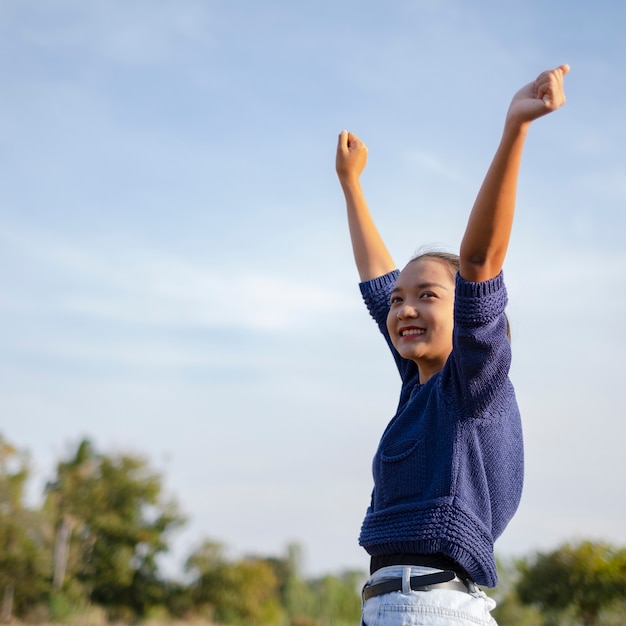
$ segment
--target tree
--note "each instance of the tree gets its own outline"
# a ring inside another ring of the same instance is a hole
[[[204,606],[210,613],[209,618],[222,623],[245,626],[272,626],[282,623],[283,613],[279,596],[279,582],[273,567],[266,559],[250,557],[237,561],[226,560],[224,546],[219,543],[207,540],[192,553],[186,563],[186,570],[194,575],[193,596],[196,606]]]
[[[485,590],[498,604],[491,614],[498,624],[514,624],[518,626],[547,626],[540,611],[535,606],[531,606],[521,603],[516,590],[516,586],[520,578],[520,574],[517,561],[511,559],[503,560],[497,557],[496,562],[498,571],[499,581],[497,588]]]
[[[27,509],[23,504],[24,488],[29,475],[27,455],[18,451],[0,436],[0,621],[5,622],[11,621],[13,613],[20,614],[43,600],[47,591],[45,555],[42,536],[40,532],[41,521],[36,513]]]
[[[365,580],[363,572],[347,571],[338,576],[327,575],[310,583],[316,597],[316,608],[315,615],[322,626],[338,626],[358,623],[361,612],[360,590]]]
[[[312,620],[316,610],[317,600],[315,593],[311,586],[302,576],[303,548],[297,543],[293,542],[287,545],[285,557],[267,557],[266,561],[273,569],[277,578],[279,595],[290,625],[309,624]]]
[[[151,470],[146,461],[139,457],[125,454],[110,456],[97,453],[89,440],[83,440],[69,460],[60,462],[57,467],[57,477],[48,487],[48,505],[55,513],[57,521],[54,578],[56,587],[62,587],[67,575],[80,582],[85,592],[92,601],[104,607],[112,618],[135,618],[144,616],[149,607],[163,600],[164,584],[158,577],[156,556],[168,549],[167,534],[183,522],[175,504],[163,502],[161,496],[161,477]]]
[[[62,461],[57,464],[57,478],[46,485],[46,492],[48,496],[48,505],[53,507],[53,515],[56,519],[53,577],[52,585],[56,589],[62,589],[68,565],[72,535],[76,531],[86,531],[86,522],[92,508],[92,491],[97,478],[98,458],[90,441],[84,439],[79,445],[75,454],[68,461]]]
[[[550,553],[538,553],[534,558],[520,563],[521,578],[516,587],[521,602],[538,605],[546,613],[570,609],[582,620],[585,626],[595,626],[601,612],[626,597],[626,549],[619,550],[607,544],[586,541],[575,545],[567,544]]]
[[[290,626],[340,626],[344,624],[351,625],[359,621],[361,609],[360,591],[367,577],[366,572],[354,571],[347,571],[338,575],[327,575],[317,579],[304,579],[302,572],[302,547],[296,543],[292,543],[287,546],[286,556],[282,558],[269,558],[265,560],[273,567],[279,582],[280,597],[288,618]]]

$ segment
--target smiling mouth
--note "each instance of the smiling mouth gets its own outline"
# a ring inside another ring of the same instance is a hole
[[[399,333],[401,338],[408,338],[413,337],[420,336],[425,334],[425,329],[419,328],[408,328],[404,329],[401,329]]]

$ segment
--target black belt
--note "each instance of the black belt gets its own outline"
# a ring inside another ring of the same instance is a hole
[[[450,589],[469,593],[471,583],[465,583],[457,577],[455,572],[448,570],[420,576],[411,577],[409,581],[411,590],[416,591],[429,591],[435,589]],[[366,601],[373,597],[397,591],[402,591],[402,578],[394,579],[366,586],[363,591],[363,600]]]

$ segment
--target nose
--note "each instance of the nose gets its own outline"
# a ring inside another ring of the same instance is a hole
[[[412,319],[417,318],[419,314],[416,308],[407,302],[405,300],[397,310],[397,318],[401,320],[406,319]]]

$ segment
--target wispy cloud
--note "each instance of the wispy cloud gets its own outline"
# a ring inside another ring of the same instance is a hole
[[[21,26],[19,33],[27,43],[44,49],[89,51],[103,58],[119,63],[140,66],[157,66],[165,62],[185,60],[187,45],[205,46],[211,43],[212,23],[211,5],[197,0],[182,0],[176,4],[160,3],[143,0],[130,3],[117,2],[90,5],[74,0],[64,0],[59,2],[50,3],[48,10],[39,3],[23,2],[21,10],[28,11],[28,5],[37,4],[39,18]]]
[[[13,257],[6,260],[13,268],[36,267],[39,272],[31,272],[28,280],[33,281],[28,295],[21,289],[19,272],[13,277],[14,297],[9,291],[4,300],[14,308],[19,301],[22,307],[42,312],[46,310],[134,324],[187,326],[211,328],[231,328],[261,330],[294,329],[310,323],[318,316],[356,307],[354,300],[338,292],[321,288],[302,279],[294,279],[286,275],[271,275],[252,269],[245,272],[215,265],[194,264],[188,260],[165,255],[150,249],[124,249],[113,244],[87,250],[41,234],[8,232],[4,230],[0,236],[7,243],[12,243]],[[45,303],[31,298],[37,288],[46,291]]]

